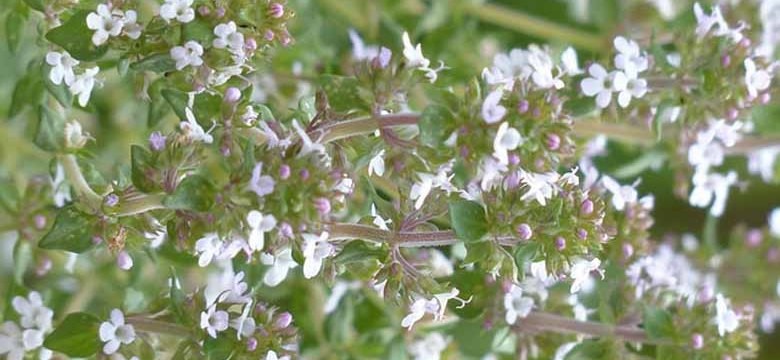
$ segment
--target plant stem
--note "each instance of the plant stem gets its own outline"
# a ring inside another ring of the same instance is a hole
[[[670,341],[658,339],[650,339],[642,329],[634,327],[607,324],[603,323],[577,320],[550,313],[535,311],[530,313],[527,317],[520,319],[515,328],[521,331],[527,327],[535,330],[550,331],[560,333],[579,334],[594,337],[616,337],[629,342],[636,342],[650,344],[672,345]]]
[[[165,195],[144,195],[122,202],[120,202],[115,215],[119,217],[136,215],[144,212],[167,208],[161,203]]]
[[[57,156],[63,167],[66,178],[76,192],[76,193],[88,206],[94,210],[100,209],[103,199],[103,198],[94,191],[89,185],[83,175],[79,166],[75,155],[69,154]]]
[[[366,225],[341,223],[338,223],[329,225],[328,230],[330,233],[329,239],[337,241],[342,240],[352,240],[357,239],[377,243],[383,243],[396,244],[401,247],[426,247],[445,246],[455,244],[463,240],[458,239],[454,232],[449,230],[437,231],[415,232],[393,232]],[[500,237],[494,238],[499,244],[507,246],[516,245],[521,240],[510,237]]]
[[[148,318],[139,316],[133,316],[126,319],[127,323],[132,325],[135,329],[143,332],[147,332],[161,334],[176,336],[177,337],[188,338],[192,336],[192,334],[189,329],[180,325],[158,320]]]
[[[473,15],[482,21],[544,39],[553,40],[574,45],[579,48],[595,52],[599,52],[605,49],[607,43],[599,36],[584,30],[565,26],[561,24],[536,17],[496,4],[485,3],[483,4],[470,4],[466,6],[466,13]]]
[[[318,133],[321,137],[320,143],[326,143],[358,135],[370,134],[378,129],[404,125],[416,125],[419,119],[419,114],[413,113],[405,113],[399,114],[384,115],[373,117],[367,117],[333,123],[315,131],[311,134],[314,140],[318,138]]]

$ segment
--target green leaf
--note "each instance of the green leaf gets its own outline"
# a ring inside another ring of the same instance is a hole
[[[520,273],[524,274],[525,269],[525,265],[531,263],[536,256],[539,248],[539,244],[535,242],[528,242],[530,243],[520,244],[515,248],[514,257],[516,265]]]
[[[18,190],[16,183],[12,178],[0,177],[0,208],[9,214],[15,214],[18,212],[19,204],[19,198],[20,198]]]
[[[328,103],[333,110],[344,113],[352,111],[357,109],[362,110],[369,110],[368,104],[363,98],[360,93],[360,84],[359,80],[353,77],[330,75],[324,75],[319,78],[319,83],[322,89],[327,95],[328,99]]]
[[[89,11],[78,11],[72,16],[62,25],[49,31],[45,36],[47,40],[60,46],[70,53],[72,57],[78,60],[91,62],[101,58],[106,52],[108,47],[104,45],[97,47],[93,44],[91,39],[94,31],[88,28],[86,23],[86,19]]]
[[[201,18],[199,18],[183,25],[181,34],[182,38],[181,43],[185,43],[190,40],[194,40],[201,44],[211,44],[214,37],[212,27],[208,22]]]
[[[643,314],[643,327],[650,339],[664,339],[673,338],[676,332],[673,320],[670,313],[662,308],[646,307]]]
[[[37,129],[35,134],[34,143],[43,150],[51,152],[56,152],[61,150],[64,148],[65,138],[64,130],[65,126],[65,120],[57,113],[44,105],[39,106],[39,120]]]
[[[13,254],[14,275],[14,279],[19,286],[24,286],[23,281],[24,275],[33,260],[32,250],[29,242],[18,239],[14,247]]]
[[[101,321],[93,315],[86,313],[81,312],[68,314],[66,318],[59,324],[52,333],[45,338],[44,347],[54,351],[60,352],[71,357],[88,357],[96,353],[101,347],[101,342],[98,335],[98,331]]]
[[[610,354],[609,344],[603,341],[595,340],[586,340],[577,345],[566,355],[565,360],[597,360],[613,358]]]
[[[152,55],[130,65],[129,68],[135,71],[148,71],[158,73],[163,73],[172,71],[176,69],[175,62],[168,53],[161,53]]]
[[[36,107],[41,104],[45,93],[44,85],[39,72],[28,71],[26,75],[17,82],[13,93],[8,115],[9,118],[13,118],[28,106]]]
[[[150,101],[147,120],[147,127],[155,127],[166,115],[170,108],[169,104],[165,99],[161,92],[166,83],[164,77],[162,77],[154,81],[150,86],[148,90]]]
[[[155,171],[153,157],[149,151],[143,147],[138,145],[131,145],[131,180],[134,186],[140,190],[140,191],[148,193],[160,190],[160,186],[155,181],[153,175]]]
[[[235,342],[232,337],[226,336],[218,336],[216,339],[208,336],[203,344],[203,349],[206,354],[206,358],[210,360],[221,360],[230,359],[233,354],[235,346]]]
[[[775,134],[780,133],[780,104],[769,104],[771,105],[755,106],[752,110],[751,117],[755,127],[756,132],[760,134]]]
[[[11,10],[8,14],[6,18],[6,34],[7,44],[8,48],[11,53],[16,53],[20,43],[22,33],[25,27],[25,16],[16,10]]]
[[[43,0],[23,0],[29,7],[33,9],[42,12],[46,11],[45,10]]]
[[[89,249],[93,246],[92,237],[92,225],[89,216],[79,211],[72,205],[64,207],[60,210],[55,219],[54,224],[47,234],[39,241],[39,247],[44,249],[55,250],[64,250],[77,253],[83,252]]]
[[[197,175],[191,175],[184,179],[177,187],[172,194],[166,197],[163,202],[166,207],[179,210],[187,210],[203,212],[208,210],[213,204],[213,197],[214,190],[212,185],[204,176]]]
[[[347,264],[369,260],[373,259],[375,260],[380,257],[386,255],[386,251],[381,248],[371,246],[364,242],[360,241],[350,241],[335,258],[334,261],[339,264]]]
[[[428,105],[421,114],[418,124],[420,135],[420,141],[425,145],[434,148],[439,148],[445,140],[446,135],[445,130],[453,121],[452,113],[445,107],[438,105]]]
[[[186,116],[185,109],[188,104],[188,98],[187,94],[181,91],[174,90],[170,89],[163,89],[161,93],[163,97],[170,105],[173,110],[176,114],[182,121],[186,121]]]
[[[470,242],[479,241],[486,234],[488,229],[486,217],[484,209],[480,203],[468,200],[457,200],[449,202],[449,210],[451,221],[451,225],[457,237],[463,241]]]

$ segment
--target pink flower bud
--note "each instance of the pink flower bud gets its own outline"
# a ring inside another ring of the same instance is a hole
[[[694,333],[691,337],[691,347],[696,350],[702,349],[704,340],[702,335],[698,333]]]
[[[759,95],[759,102],[764,105],[768,104],[771,100],[771,95],[767,92],[766,92]]]
[[[520,156],[515,153],[510,153],[508,156],[508,160],[511,166],[512,165],[518,165],[520,162]]]
[[[284,329],[286,329],[291,323],[293,319],[292,315],[288,312],[281,312],[283,313],[279,314],[274,323],[275,328],[279,330]]]
[[[549,150],[554,150],[552,151],[559,149],[561,141],[560,137],[556,134],[552,133],[553,134],[548,134],[546,138],[546,145]]]
[[[329,214],[331,210],[331,205],[330,201],[326,198],[319,197],[321,198],[316,198],[314,201],[314,205],[317,210],[318,214],[322,216]]]
[[[133,266],[133,260],[130,256],[126,251],[122,250],[118,254],[116,259],[118,267],[123,270],[130,270]]]
[[[251,352],[255,351],[258,345],[258,340],[257,342],[256,338],[252,337],[247,340],[247,349],[250,353]]]
[[[555,248],[559,251],[563,251],[566,247],[566,241],[563,237],[559,236],[555,238],[554,244]]]
[[[224,7],[221,6],[217,8],[215,12],[217,18],[221,18],[225,16],[226,11]]]
[[[255,51],[257,48],[257,43],[255,39],[250,37],[245,42],[245,43],[244,47],[246,51],[251,52]]]
[[[584,229],[580,228],[577,232],[577,237],[581,239],[582,240],[586,240],[588,236],[588,232]]]
[[[755,247],[759,246],[762,241],[763,235],[760,229],[753,229],[749,231],[748,231],[745,238],[745,242],[748,247]]]
[[[269,7],[269,15],[274,18],[281,18],[284,14],[284,7],[282,4],[278,3],[272,3]]]
[[[293,232],[292,226],[288,223],[286,222],[282,222],[279,228],[279,234],[280,238],[287,239],[292,239],[294,235]]]
[[[310,175],[308,169],[301,169],[299,173],[299,176],[302,181],[305,181],[309,179]]]
[[[269,42],[273,40],[275,36],[274,32],[270,30],[266,30],[266,31],[264,34],[264,39]]]
[[[528,224],[524,223],[522,223],[517,226],[515,230],[518,236],[521,240],[528,240],[532,237],[533,233],[531,228]]]
[[[38,214],[40,215],[35,215],[34,220],[34,224],[35,228],[39,230],[43,230],[45,228],[47,221],[45,216]]]
[[[634,249],[632,245],[628,243],[624,243],[622,247],[622,254],[625,259],[626,259],[630,258],[633,254],[634,253]]]
[[[285,180],[289,178],[291,173],[291,170],[288,164],[282,164],[279,169],[279,173],[280,179]]]
[[[737,108],[733,107],[730,107],[727,111],[727,118],[730,120],[735,120],[739,116],[739,112]]]
[[[580,211],[582,215],[590,215],[594,210],[594,204],[590,199],[586,199],[584,200],[583,200],[580,207]]]
[[[520,114],[526,113],[529,109],[530,105],[528,101],[524,99],[520,101],[517,106],[517,109]]]
[[[239,101],[241,97],[241,92],[238,88],[234,87],[228,87],[225,91],[224,95],[223,100],[226,103],[235,103]]]
[[[724,67],[728,67],[731,63],[731,58],[729,54],[723,54],[721,57],[721,66]]]
[[[210,14],[210,10],[207,6],[203,5],[198,8],[198,13],[202,16],[207,16]]]

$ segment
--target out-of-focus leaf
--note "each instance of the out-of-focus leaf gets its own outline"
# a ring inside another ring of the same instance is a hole
[[[451,219],[451,225],[457,237],[462,240],[468,242],[472,242],[479,241],[486,234],[488,229],[485,211],[481,204],[468,200],[457,200],[449,202],[449,211]]]
[[[76,209],[71,205],[60,209],[52,227],[49,231],[39,242],[39,247],[51,250],[63,250],[78,253],[84,252],[93,246],[92,237],[92,224],[90,217]]]
[[[93,315],[86,313],[80,312],[68,314],[66,318],[58,325],[52,333],[47,336],[44,342],[44,347],[54,351],[60,352],[72,357],[88,357],[96,353],[101,348],[101,342],[98,336],[98,331],[101,321]]]

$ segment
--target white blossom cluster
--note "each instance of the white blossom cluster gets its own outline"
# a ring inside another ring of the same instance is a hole
[[[0,356],[4,355],[7,360],[21,360],[25,358],[27,353],[38,350],[38,359],[44,360],[51,359],[53,352],[43,347],[44,338],[52,329],[53,311],[44,305],[40,293],[33,291],[26,297],[17,296],[12,299],[12,307],[19,316],[19,323],[7,321],[0,325]]]
[[[614,93],[617,93],[617,103],[623,108],[628,106],[632,98],[641,98],[648,92],[648,82],[639,75],[650,67],[650,58],[639,46],[635,41],[619,36],[614,39],[613,44],[618,53],[613,58],[615,70],[608,72],[601,64],[595,63],[588,68],[589,77],[584,78],[580,84],[582,92],[587,96],[595,96],[597,106],[601,108],[608,108]]]

